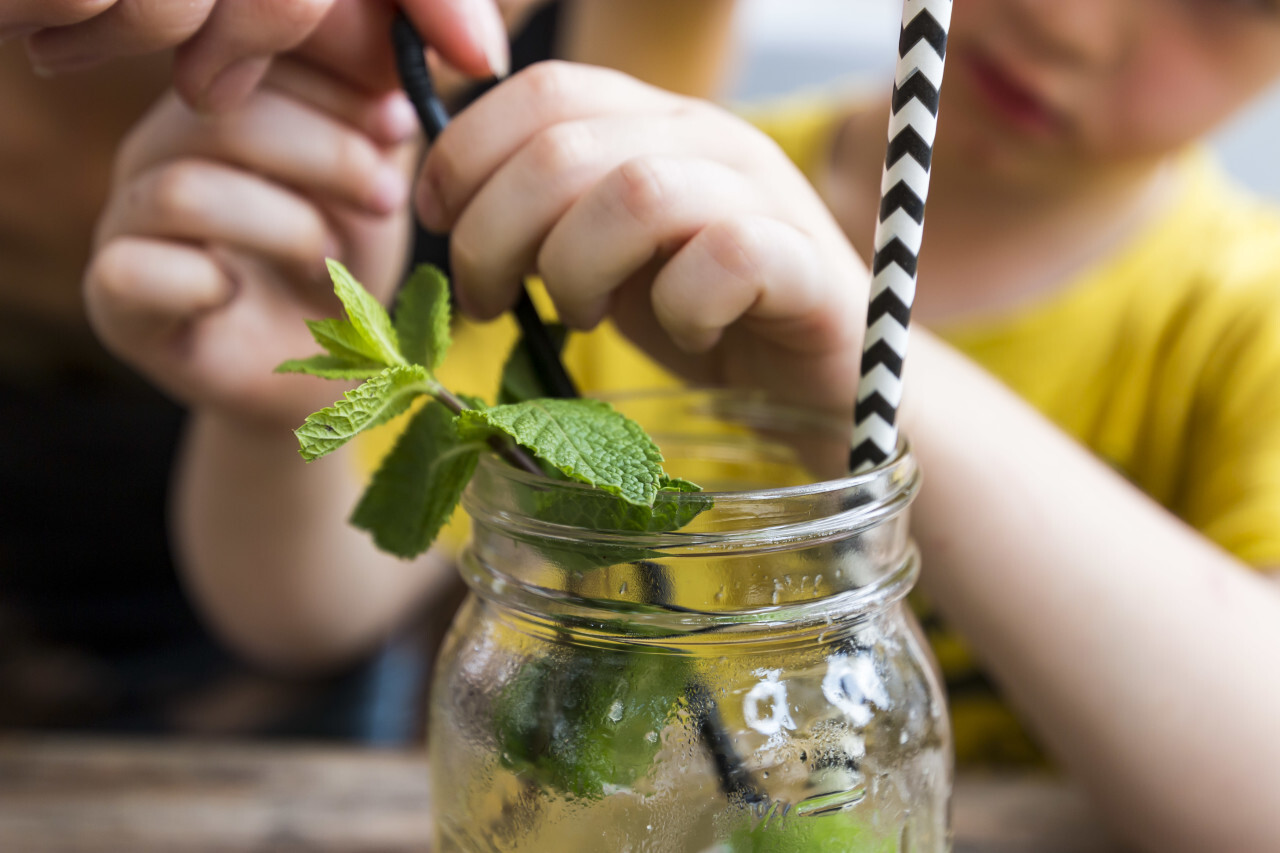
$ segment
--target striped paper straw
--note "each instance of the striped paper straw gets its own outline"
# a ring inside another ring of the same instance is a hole
[[[924,220],[952,0],[905,0],[894,85],[878,222],[875,235],[870,296],[849,468],[856,474],[881,465],[896,452],[898,434],[896,419],[902,395],[901,376],[907,349],[909,320],[916,289],[918,257],[922,241]]]

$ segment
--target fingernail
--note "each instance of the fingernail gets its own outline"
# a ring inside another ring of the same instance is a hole
[[[495,78],[502,79],[510,74],[510,55],[509,38],[504,21],[495,6],[488,2],[475,4],[476,9],[473,24],[476,28],[474,32],[483,51],[490,70]]]
[[[200,102],[202,110],[214,113],[224,112],[240,104],[254,89],[269,69],[270,57],[250,57],[236,61],[218,73],[206,88]]]
[[[406,202],[409,190],[408,181],[405,175],[396,167],[389,165],[381,167],[373,183],[370,200],[371,206],[376,209],[386,213],[393,212]]]

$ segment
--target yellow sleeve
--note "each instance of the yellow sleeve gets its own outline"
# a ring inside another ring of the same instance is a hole
[[[1232,301],[1230,313],[1222,322],[1222,334],[1198,384],[1200,417],[1191,418],[1184,517],[1205,535],[1252,566],[1280,568],[1280,265]]]

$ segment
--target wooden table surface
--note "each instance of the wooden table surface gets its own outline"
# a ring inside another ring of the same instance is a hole
[[[58,738],[0,738],[0,851],[7,853],[187,853],[191,851],[253,851],[257,853],[421,853],[431,850],[430,794],[425,753],[235,743],[229,744],[152,740],[132,742]],[[963,777],[957,782],[954,803],[955,853],[1064,853],[1111,849],[1083,798],[1062,783],[1037,777]]]

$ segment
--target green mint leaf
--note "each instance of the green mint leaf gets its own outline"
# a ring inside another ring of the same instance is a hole
[[[329,258],[327,265],[334,284],[335,293],[343,304],[352,328],[356,331],[366,346],[364,352],[380,362],[390,365],[404,364],[405,360],[400,353],[396,331],[385,309],[350,273],[341,263]]]
[[[335,450],[360,432],[380,424],[405,411],[416,396],[430,392],[430,378],[421,366],[402,365],[385,369],[376,376],[349,392],[332,406],[311,415],[295,433],[299,440],[301,454],[308,462]]]
[[[566,494],[563,490],[534,493],[529,511],[531,515],[550,523],[592,530],[646,533],[661,533],[682,529],[713,504],[711,498],[701,494],[698,487],[686,481],[675,481],[690,487],[686,490],[672,487],[659,489],[652,507],[639,506],[604,492],[584,492],[580,494]],[[608,543],[567,539],[546,548],[557,551],[556,560],[570,571],[584,574],[595,569],[662,557],[661,551],[620,540]]]
[[[417,412],[374,476],[351,517],[352,524],[371,533],[376,546],[403,559],[410,559],[427,550],[454,510],[471,476],[484,445],[462,441],[455,426],[455,416],[440,403],[431,400]]]
[[[356,361],[367,361],[390,367],[376,349],[368,344],[349,321],[341,319],[326,319],[317,321],[305,321],[314,339],[333,357]]]
[[[553,390],[544,385],[534,365],[533,359],[524,337],[521,336],[511,351],[504,366],[497,399],[500,405],[521,402],[534,399],[555,396]],[[546,328],[557,353],[562,353],[568,334],[567,328],[560,324],[548,324]]]
[[[652,506],[637,505],[608,494],[596,493],[570,494],[552,491],[535,493],[533,512],[538,518],[554,523],[587,529],[626,532],[665,532],[681,529],[711,505],[711,498],[700,495],[701,489],[694,484],[680,480],[681,487],[665,486],[659,489]]]
[[[275,373],[300,373],[328,379],[365,379],[377,376],[385,367],[368,360],[355,360],[329,355],[318,355],[305,359],[289,360],[281,364],[275,369]]]
[[[460,431],[465,438],[484,437],[496,430],[503,433],[570,478],[593,485],[638,506],[652,507],[663,476],[661,452],[641,427],[602,401],[585,399],[546,399],[499,406],[483,411],[465,411],[459,418]]]
[[[434,373],[439,367],[451,344],[449,286],[447,279],[439,269],[431,265],[420,265],[403,285],[397,300],[395,326],[401,353],[408,362],[423,365]]]
[[[504,765],[568,795],[596,800],[612,788],[629,786],[647,772],[662,744],[658,735],[676,709],[691,672],[687,659],[672,655],[638,654],[603,650],[576,650],[567,657],[537,659],[526,663],[495,699],[493,723]]]

